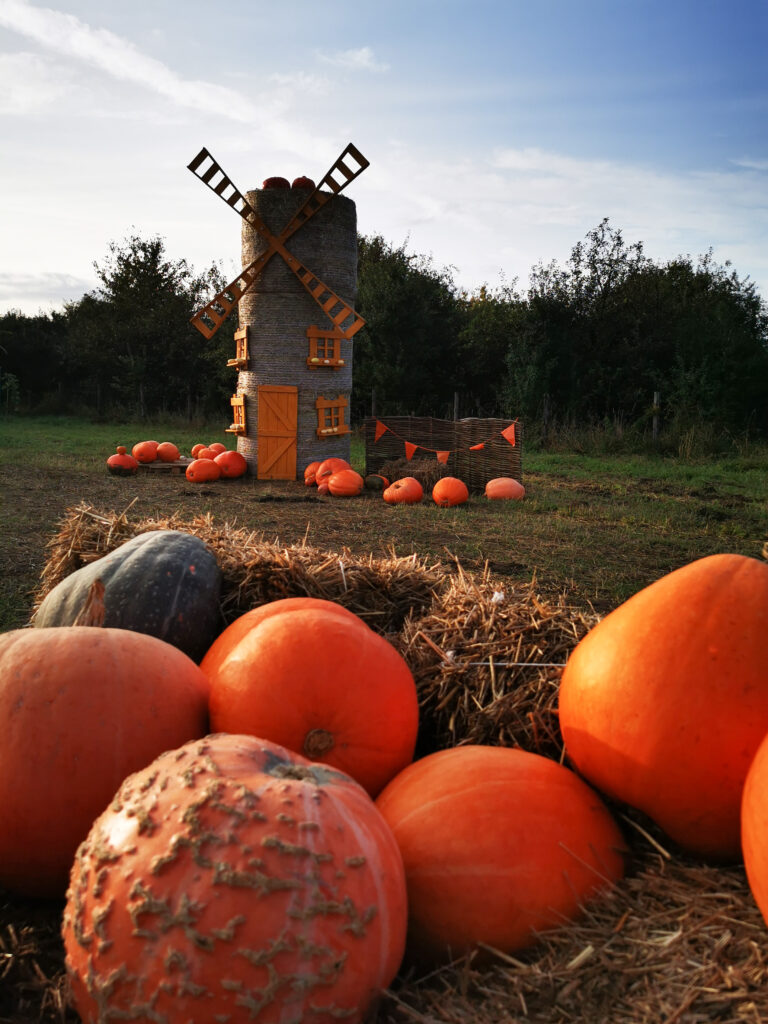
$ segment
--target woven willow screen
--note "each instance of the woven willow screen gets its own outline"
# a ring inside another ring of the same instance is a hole
[[[377,473],[384,464],[406,457],[406,443],[417,446],[412,459],[437,459],[437,452],[449,452],[445,466],[447,474],[461,478],[472,491],[482,491],[487,481],[495,477],[508,476],[522,482],[522,462],[523,424],[518,420],[514,421],[515,444],[511,444],[501,432],[509,428],[512,421],[508,419],[471,418],[457,421],[431,418],[407,417],[380,417],[365,419],[364,424],[366,462],[365,473]],[[382,434],[381,425],[387,428]],[[375,440],[378,431],[381,435]]]

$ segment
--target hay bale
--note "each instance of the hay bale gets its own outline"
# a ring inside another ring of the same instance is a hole
[[[404,457],[384,463],[376,472],[385,477],[392,483],[399,479],[411,476],[418,480],[424,489],[425,495],[429,495],[436,482],[443,477],[449,475],[447,467],[434,459],[416,459],[408,460]]]

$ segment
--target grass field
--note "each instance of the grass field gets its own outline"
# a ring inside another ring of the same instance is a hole
[[[83,502],[105,511],[121,511],[131,506],[129,515],[138,518],[176,513],[188,519],[203,512],[289,544],[303,539],[322,549],[418,555],[442,561],[458,558],[466,569],[479,569],[487,562],[498,579],[529,580],[534,574],[543,593],[567,590],[574,602],[607,611],[662,574],[696,558],[715,552],[736,552],[760,558],[768,536],[768,449],[755,449],[748,455],[712,459],[658,458],[636,455],[598,455],[524,451],[522,476],[528,494],[522,502],[490,502],[478,494],[456,509],[440,509],[427,498],[421,505],[392,507],[372,493],[353,499],[320,498],[300,482],[259,482],[251,478],[194,486],[181,477],[146,472],[131,478],[109,477],[104,461],[119,443],[129,446],[147,436],[174,441],[185,454],[196,441],[233,440],[219,428],[195,429],[169,424],[93,424],[82,419],[54,418],[0,418],[0,631],[26,623],[34,590],[46,557],[46,544],[66,510]],[[364,472],[363,445],[355,438],[351,461]]]

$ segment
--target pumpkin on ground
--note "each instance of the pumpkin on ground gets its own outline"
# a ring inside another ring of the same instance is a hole
[[[315,483],[315,477],[317,469],[320,465],[320,461],[316,460],[306,466],[303,475],[305,485],[309,486]]]
[[[34,897],[62,897],[77,845],[84,840],[95,817],[103,811],[126,776],[149,763],[162,752],[207,732],[208,679],[193,661],[176,648],[156,638],[130,630],[79,626],[16,630],[0,635],[0,850],[0,885]]]
[[[227,478],[236,478],[245,475],[247,468],[247,462],[244,456],[237,450],[225,450],[217,454],[214,460],[215,464],[219,466],[221,472],[221,476]]]
[[[214,735],[166,753],[125,782],[110,807],[97,819],[73,866],[63,925],[67,969],[75,1007],[85,1024],[108,1020],[220,1021],[228,1024],[343,1021],[359,1024],[398,971],[404,947],[407,910],[402,860],[390,831],[363,789],[343,773],[309,761],[280,746],[247,736]]]
[[[373,473],[366,476],[364,480],[364,485],[367,490],[381,492],[390,486],[390,481],[382,475]]]
[[[463,503],[467,501],[469,497],[468,489],[465,483],[457,478],[448,476],[442,478],[435,483],[432,492],[432,498],[437,505],[443,507],[452,507]]]
[[[334,473],[346,469],[351,469],[350,463],[346,460],[338,457],[330,457],[321,461],[315,472],[315,483],[319,483],[329,477]]]
[[[235,622],[216,640],[200,665],[211,681],[210,716],[213,731],[251,734],[284,745],[311,759],[345,770],[374,795],[413,758],[418,725],[418,704],[415,683],[409,667],[393,646],[349,612],[338,613],[331,602],[322,608],[283,605],[271,614],[254,617],[246,633]]]
[[[228,450],[225,444],[221,442],[213,442],[207,446],[209,451],[213,451],[214,456],[222,453]]]
[[[156,458],[164,462],[172,462],[177,461],[180,457],[180,453],[178,448],[173,442],[161,442],[156,449]]]
[[[325,495],[329,493],[329,483],[330,475],[326,475],[322,480],[317,481],[317,490],[319,495]]]
[[[408,954],[415,961],[434,962],[461,955],[481,943],[509,953],[534,944],[538,932],[553,928],[579,915],[582,905],[624,875],[624,844],[619,828],[599,798],[577,775],[555,761],[520,749],[470,745],[443,750],[418,760],[393,779],[377,799],[377,806],[394,833],[404,859],[409,905]]]
[[[128,455],[125,446],[117,446],[116,453],[110,456],[107,461],[108,472],[113,475],[124,476],[133,475],[137,472],[139,463],[132,455]]]
[[[221,628],[219,605],[222,575],[214,554],[199,537],[181,531],[159,530],[139,534],[102,557],[83,566],[64,578],[44,598],[33,618],[34,627],[71,626],[76,622],[94,582],[99,579],[103,585],[104,626],[153,635],[179,648],[195,661],[199,661]]]
[[[493,500],[520,500],[525,497],[525,489],[523,485],[513,478],[507,477],[499,477],[490,480],[486,483],[485,492],[486,498]]]
[[[383,491],[383,498],[386,503],[391,504],[412,504],[420,502],[423,496],[423,488],[420,482],[414,477],[405,477],[397,480]]]
[[[188,465],[185,471],[186,479],[194,483],[201,483],[217,480],[222,476],[221,467],[217,464],[213,458],[199,457]]]
[[[132,456],[139,462],[144,464],[154,462],[157,457],[157,450],[159,446],[158,442],[151,440],[139,442],[132,447]]]
[[[768,563],[736,554],[718,554],[699,559],[657,580],[613,611],[586,635],[569,657],[560,683],[559,714],[566,750],[578,770],[601,791],[646,813],[678,844],[696,854],[721,859],[740,857],[740,800],[749,765],[768,729],[768,662],[765,637],[768,618]]]
[[[750,889],[764,919],[768,925],[768,737],[761,743],[747,773],[742,796],[741,815],[741,837],[743,860]]]
[[[344,469],[330,475],[328,479],[328,484],[329,492],[335,496],[356,496],[360,494],[363,488],[364,484],[362,476],[354,470],[350,469]]]

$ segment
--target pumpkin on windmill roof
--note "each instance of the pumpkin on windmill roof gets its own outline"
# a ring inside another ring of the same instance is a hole
[[[238,451],[246,458],[250,472],[265,480],[300,478],[302,466],[331,457],[349,459],[350,428],[348,414],[352,385],[351,339],[365,323],[353,306],[357,288],[357,226],[354,202],[340,193],[368,166],[368,160],[350,143],[317,185],[305,175],[289,180],[275,176],[264,180],[263,188],[241,193],[205,148],[187,165],[196,176],[242,217],[241,251],[243,267],[241,273],[192,318],[192,324],[209,340],[237,306],[239,319],[237,359],[229,361],[238,371],[236,394],[231,399],[234,421],[228,431],[236,435]],[[248,346],[249,332],[258,337],[258,346]]]

